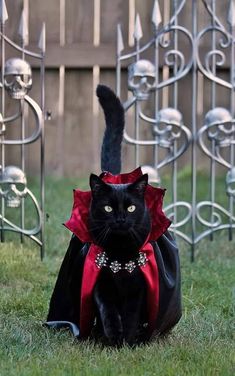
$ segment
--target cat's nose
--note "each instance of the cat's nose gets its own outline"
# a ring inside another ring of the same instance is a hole
[[[119,224],[121,224],[125,223],[126,220],[124,216],[120,216],[116,218],[116,222]]]

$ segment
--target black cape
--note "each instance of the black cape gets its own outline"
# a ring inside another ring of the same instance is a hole
[[[90,243],[82,243],[77,236],[73,235],[61,266],[52,296],[50,302],[49,311],[47,319],[46,326],[59,329],[66,327],[70,329],[74,336],[81,338],[79,327],[80,315],[80,304],[83,269],[86,256],[90,247]],[[180,266],[178,249],[174,240],[168,231],[167,231],[155,241],[151,241],[153,248],[159,274],[159,309],[156,321],[154,335],[159,335],[166,334],[179,321],[182,312],[181,305],[181,293]]]

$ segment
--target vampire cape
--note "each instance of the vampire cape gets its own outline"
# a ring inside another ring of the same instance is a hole
[[[97,265],[95,261],[97,256],[104,251],[92,242],[87,226],[88,215],[91,199],[91,191],[83,192],[79,190],[74,190],[74,202],[71,217],[64,225],[74,233],[61,266],[51,300],[46,325],[55,328],[68,327],[76,337],[85,338],[90,336],[94,325],[95,315],[93,300],[93,290],[101,269]],[[147,289],[147,313],[150,335],[155,334],[159,335],[167,333],[179,320],[181,316],[180,270],[178,250],[175,242],[167,230],[170,222],[162,211],[162,203],[165,190],[148,185],[145,194],[145,201],[150,213],[152,226],[148,238],[139,251],[144,253],[148,261],[144,266],[139,266],[145,278]],[[142,173],[139,168],[128,174],[113,175],[109,173],[102,173],[101,178],[107,183],[116,184],[133,183]]]

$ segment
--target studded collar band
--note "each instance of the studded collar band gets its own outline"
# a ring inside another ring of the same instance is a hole
[[[144,267],[148,261],[148,259],[145,253],[139,251],[139,255],[136,259],[128,261],[127,263],[123,264],[117,261],[118,260],[112,261],[107,256],[106,252],[102,252],[97,255],[97,256],[95,260],[95,264],[100,270],[102,267],[106,267],[110,269],[113,273],[117,273],[122,270],[124,270],[130,273],[132,273],[136,268],[137,267],[143,266]]]

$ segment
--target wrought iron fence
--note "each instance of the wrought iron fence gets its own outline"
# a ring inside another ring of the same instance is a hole
[[[0,22],[1,28],[0,33],[1,65],[1,80],[0,84],[1,94],[0,137],[0,200],[1,204],[0,223],[0,231],[1,243],[6,240],[5,233],[9,231],[20,234],[22,243],[24,241],[24,237],[28,237],[40,246],[42,259],[44,255],[44,68],[45,46],[45,25],[43,25],[38,44],[40,52],[36,53],[27,49],[28,41],[28,31],[26,15],[23,10],[19,27],[19,33],[20,43],[18,44],[8,38],[5,32],[5,24],[8,18],[8,13],[4,0],[0,0]],[[40,166],[39,200],[29,188],[26,171],[26,149],[31,144],[38,141],[40,143],[38,159]],[[27,61],[28,58],[38,59],[40,66],[40,105],[29,95],[33,82],[31,66]],[[12,149],[19,147],[19,159],[16,165],[7,165],[7,157]],[[14,113],[10,115],[6,108],[6,95],[8,95],[10,103],[13,105]],[[6,59],[6,46],[9,47],[12,54],[10,58]],[[14,127],[14,134],[10,133]],[[33,115],[30,117],[30,111]]]
[[[223,1],[223,7],[228,17],[222,19],[218,16],[217,9],[219,1],[213,0],[192,1],[180,0],[165,1],[162,5],[156,0],[153,7],[152,20],[153,31],[151,40],[141,44],[141,40],[143,36],[140,18],[136,16],[134,35],[135,46],[131,52],[126,53],[123,42],[121,26],[117,27],[117,42],[116,91],[119,96],[122,88],[121,71],[123,62],[128,60],[128,86],[129,96],[124,105],[126,111],[134,111],[134,123],[132,128],[127,128],[124,134],[125,141],[134,147],[136,165],[141,164],[141,149],[152,148],[153,152],[152,163],[143,167],[149,172],[154,182],[159,182],[165,166],[170,166],[172,173],[172,203],[165,207],[165,211],[173,222],[171,230],[191,245],[191,258],[194,259],[196,244],[208,235],[212,241],[214,232],[227,229],[230,241],[235,227],[234,202],[235,198],[235,171],[234,160],[235,126],[234,113],[235,101],[235,52],[234,48],[235,38],[235,0]],[[179,187],[179,161],[185,154],[190,161],[191,167],[190,177],[190,200],[182,199]],[[208,183],[204,182],[206,199],[198,202],[197,195],[199,186],[198,173],[198,156],[201,152],[208,159]],[[225,187],[223,194],[228,196],[226,208],[218,199],[219,195],[216,188],[216,178],[218,171],[223,174]],[[184,114],[179,107],[179,97],[184,95],[188,106],[191,110],[191,118],[185,125]],[[189,94],[180,91],[180,81],[189,79]],[[203,95],[210,96],[210,108],[204,109]],[[229,68],[230,74],[229,80],[224,79],[223,67]],[[205,23],[199,25],[199,13],[204,15]],[[148,129],[143,138],[142,128]]]

